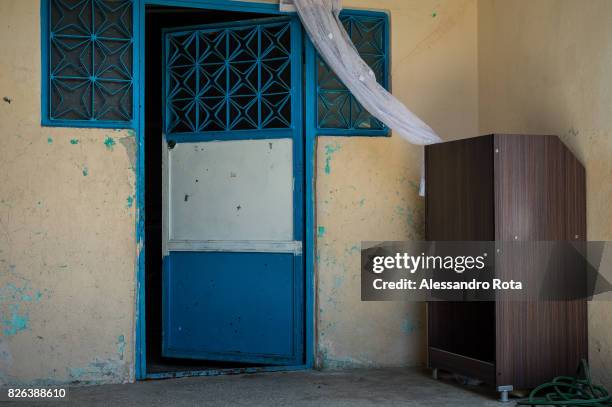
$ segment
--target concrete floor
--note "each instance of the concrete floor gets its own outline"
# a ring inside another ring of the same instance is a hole
[[[360,369],[340,371],[307,371],[251,374],[231,376],[199,377],[140,382],[133,384],[78,387],[71,388],[69,405],[82,406],[216,406],[342,406],[359,407],[363,406],[448,407],[468,406],[473,407],[500,407],[500,403],[495,400],[496,394],[482,387],[460,386],[451,380],[433,380],[428,373],[422,370],[394,368],[390,369]],[[57,406],[62,403],[48,403],[48,406]]]

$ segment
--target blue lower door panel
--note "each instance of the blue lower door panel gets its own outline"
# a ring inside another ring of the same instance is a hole
[[[288,253],[177,252],[171,252],[164,260],[163,301],[163,356],[171,357],[282,365],[298,364],[302,362],[303,315],[302,304],[303,288],[300,261],[301,257]]]

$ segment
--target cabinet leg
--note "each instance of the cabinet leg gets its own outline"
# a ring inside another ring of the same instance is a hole
[[[508,396],[509,392],[513,390],[513,386],[511,385],[507,385],[503,386],[498,386],[496,390],[500,393],[500,397],[499,401],[503,403],[505,403],[509,402],[509,398]]]
[[[432,371],[432,377],[434,380],[438,380],[438,368],[433,368]]]

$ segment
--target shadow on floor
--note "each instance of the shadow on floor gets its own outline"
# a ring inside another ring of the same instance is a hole
[[[421,369],[395,368],[379,369],[359,369],[336,371],[306,371],[248,374],[231,376],[199,377],[138,382],[133,384],[80,387],[71,388],[69,405],[82,406],[212,406],[341,406],[359,407],[363,406],[448,407],[468,406],[473,407],[500,406],[495,393],[481,386],[461,386],[451,380],[433,380],[428,372]],[[50,407],[60,403],[49,403]]]

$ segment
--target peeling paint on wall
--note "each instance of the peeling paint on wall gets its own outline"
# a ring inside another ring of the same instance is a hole
[[[318,226],[317,231],[317,237],[321,238],[322,237],[325,235],[325,231],[326,231],[324,226]]]
[[[327,144],[325,147],[325,173],[329,175],[331,172],[331,164],[332,158],[334,153],[338,151],[341,147],[339,143],[336,143],[332,144]]]
[[[124,359],[125,347],[126,346],[125,339],[124,335],[119,335],[118,337],[117,344],[117,348],[119,356],[119,359],[122,360]]]
[[[8,310],[9,316],[4,317],[2,321],[3,325],[3,329],[2,331],[4,335],[9,336],[16,335],[19,331],[25,330],[29,328],[29,313],[26,311],[20,310],[20,304],[8,304]]]
[[[30,288],[28,281],[21,283],[15,283],[9,282],[0,288],[0,308],[2,327],[2,333],[7,336],[14,336],[20,332],[30,328],[30,313],[31,303],[36,303],[41,300],[43,293],[39,291],[35,291]],[[13,268],[12,274],[15,273]]]
[[[9,368],[13,365],[13,357],[7,342],[5,339],[0,336],[0,385],[4,385],[4,384],[8,383],[8,373]]]
[[[136,168],[135,164],[136,156],[136,142],[133,130],[129,130],[128,133],[131,134],[127,137],[123,137],[118,140],[124,147],[126,151],[128,158],[130,162],[130,169],[135,172]]]
[[[113,138],[109,136],[107,136],[104,141],[104,144],[108,150],[112,151],[115,144],[116,144]]]
[[[346,249],[346,254],[349,256],[360,253],[360,247],[356,245],[352,245],[352,246]]]
[[[107,358],[96,357],[87,365],[83,367],[73,367],[67,369],[72,382],[82,384],[98,384],[124,382],[129,375],[128,373],[129,367],[124,357],[126,344],[124,335],[118,335],[116,343],[116,354]]]
[[[321,348],[317,353],[316,358],[317,366],[322,369],[345,369],[369,367],[371,368],[379,365],[375,361],[370,360],[364,355],[354,357],[350,356],[339,356],[338,354],[343,352],[334,344],[328,344],[324,339]]]
[[[90,364],[84,367],[72,368],[68,368],[69,375],[71,379],[72,383],[89,384],[98,384],[122,382],[125,376],[125,364],[113,359],[94,359]]]
[[[116,382],[133,380],[133,342],[135,294],[135,263],[138,250],[136,246],[134,208],[126,211],[126,197],[135,195],[135,172],[131,169],[135,151],[121,146],[121,154],[110,153],[124,137],[134,138],[133,133],[124,130],[42,127],[40,121],[40,41],[31,41],[40,36],[40,7],[37,1],[2,0],[0,6],[0,44],[7,58],[0,59],[0,86],[8,97],[15,95],[13,103],[1,103],[0,119],[4,141],[9,148],[0,149],[0,174],[7,174],[0,187],[0,383],[20,385],[49,385],[64,384],[74,380]],[[72,378],[69,368],[77,368]]]

